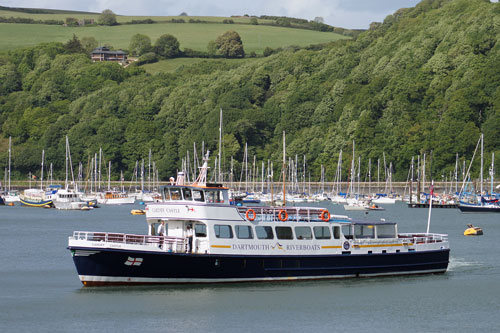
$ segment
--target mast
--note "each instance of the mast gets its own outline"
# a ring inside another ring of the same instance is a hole
[[[11,138],[9,135],[9,141],[8,156],[9,160],[8,161],[8,190],[10,193],[11,187]]]
[[[221,161],[222,141],[222,133],[223,117],[222,108],[220,108],[220,116],[219,135],[219,143],[218,162],[218,177],[217,181],[222,184],[222,180]]]
[[[43,189],[43,177],[44,161],[44,150],[42,150],[42,156],[41,171],[41,177],[40,188]]]
[[[482,198],[483,194],[483,159],[484,139],[484,134],[481,134],[481,161],[480,178],[480,183],[481,181],[480,188],[480,195]]]
[[[286,150],[285,131],[283,131],[283,162],[282,166],[283,178],[283,206],[287,205],[286,204]]]

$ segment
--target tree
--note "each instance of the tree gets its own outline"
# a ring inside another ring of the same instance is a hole
[[[151,40],[148,36],[141,34],[136,34],[132,36],[129,47],[129,51],[130,51],[132,55],[139,56],[140,56],[151,51],[152,46],[151,45]]]
[[[64,45],[65,50],[66,48],[66,53],[84,53],[85,51],[80,41],[76,35],[74,34],[73,33],[73,38],[70,40],[65,44]]]
[[[177,57],[180,53],[179,45],[177,38],[169,34],[165,34],[159,37],[154,46],[154,50],[156,54],[162,57],[169,58],[173,58]]]
[[[82,37],[81,42],[81,44],[86,53],[91,53],[98,45],[98,44],[97,40],[93,37]]]
[[[105,9],[101,14],[98,19],[98,23],[101,25],[106,25],[110,26],[115,25],[117,24],[116,15],[114,12],[109,9]]]
[[[217,38],[215,42],[219,53],[228,58],[243,58],[245,55],[243,44],[239,35],[237,32],[231,30],[224,33]]]
[[[210,40],[207,46],[207,52],[210,57],[212,57],[216,56],[217,52],[217,46],[215,42],[216,41]]]
[[[323,17],[318,17],[320,16],[314,18],[314,22],[323,24],[324,22],[324,21]]]

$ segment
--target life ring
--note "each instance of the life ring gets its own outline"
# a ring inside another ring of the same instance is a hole
[[[256,217],[256,214],[254,210],[253,209],[249,209],[247,210],[245,215],[247,220],[252,221],[254,221]]]
[[[286,210],[280,210],[278,214],[278,216],[279,220],[285,222],[283,221],[287,221],[288,217],[288,212],[287,214]]]
[[[327,210],[323,210],[320,215],[320,219],[325,222],[328,222],[329,221],[331,217],[329,211]]]

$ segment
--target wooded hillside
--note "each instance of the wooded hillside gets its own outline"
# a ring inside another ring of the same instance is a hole
[[[84,162],[102,147],[106,159],[111,159],[114,173],[133,171],[137,159],[146,158],[150,147],[162,178],[167,179],[180,167],[180,161],[195,142],[199,148],[203,139],[210,151],[217,152],[219,109],[224,111],[224,164],[228,169],[231,156],[241,161],[245,144],[249,144],[249,157],[256,155],[258,161],[270,159],[278,166],[281,159],[282,131],[287,133],[287,154],[305,156],[312,177],[319,178],[320,165],[325,164],[330,180],[334,173],[339,152],[343,150],[344,171],[349,168],[353,139],[356,143],[356,156],[361,156],[364,171],[369,157],[374,162],[385,153],[387,161],[393,161],[395,179],[405,180],[412,156],[432,152],[433,176],[439,179],[455,168],[455,154],[470,160],[481,130],[485,135],[485,149],[488,153],[500,151],[500,43],[500,5],[486,0],[424,0],[414,8],[399,10],[352,41],[338,41],[320,49],[283,51],[270,57],[246,63],[203,62],[190,67],[184,67],[172,74],[148,75],[138,67],[124,69],[117,64],[91,62],[87,55],[71,53],[60,43],[44,44],[34,48],[14,51],[0,60],[0,122],[3,139],[0,152],[0,163],[6,163],[6,141],[11,135],[14,143],[14,171],[20,177],[39,169],[42,148],[46,150],[47,160],[54,163],[56,170],[64,170],[64,136],[69,136],[74,161]]]

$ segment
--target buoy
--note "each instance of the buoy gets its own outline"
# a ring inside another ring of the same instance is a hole
[[[143,215],[145,214],[145,210],[133,209],[135,210],[131,210],[131,214],[134,215]]]
[[[11,206],[15,206],[14,202],[10,202],[6,205]]]

